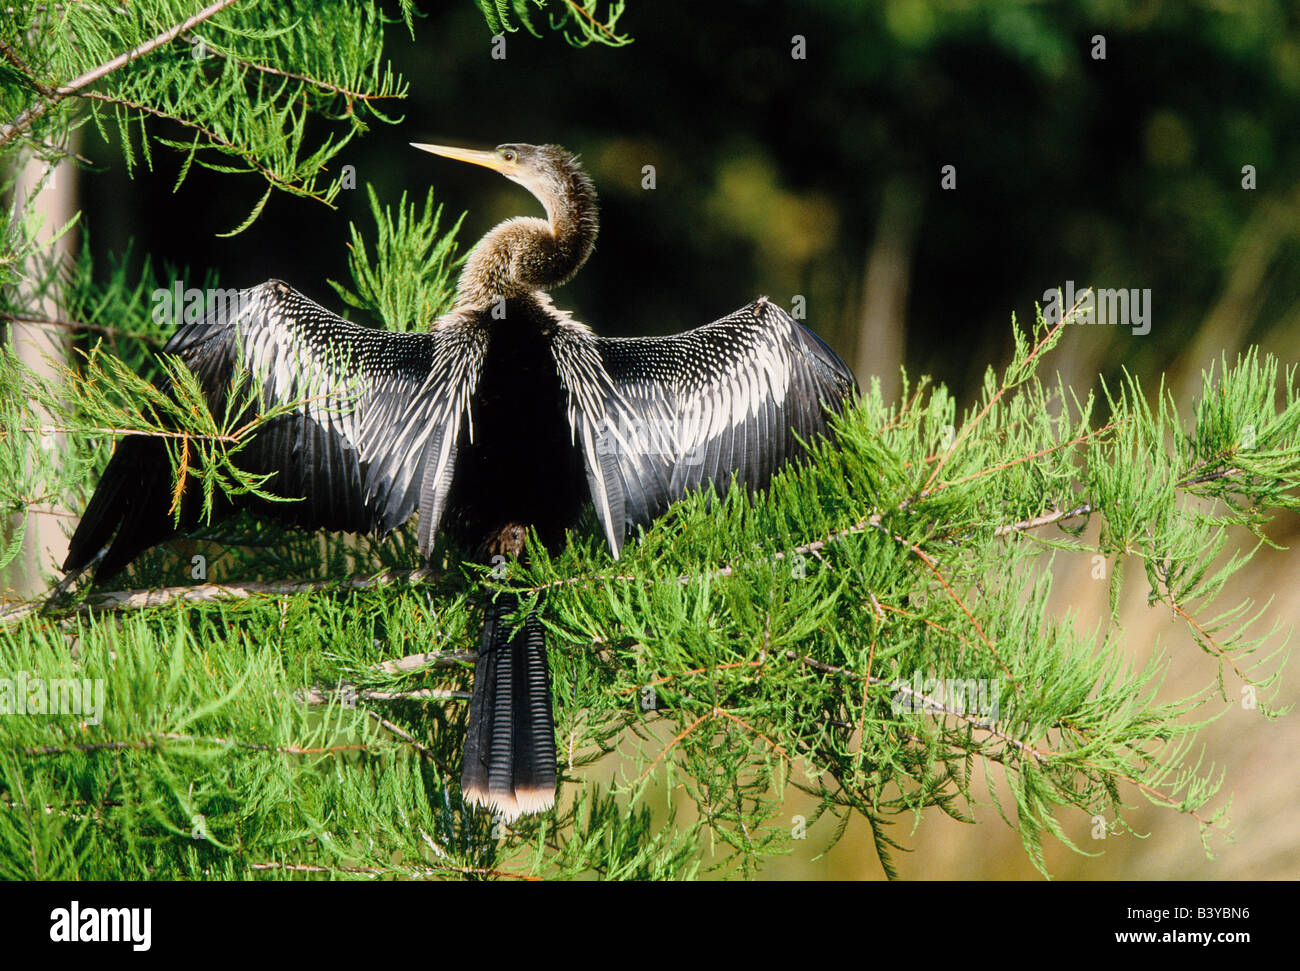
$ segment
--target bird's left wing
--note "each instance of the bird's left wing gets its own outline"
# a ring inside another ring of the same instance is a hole
[[[725,491],[733,474],[741,486],[761,490],[776,471],[803,451],[798,440],[809,441],[828,429],[828,411],[839,412],[857,384],[847,366],[819,337],[764,298],[722,319],[676,336],[649,338],[599,338],[577,323],[562,324],[553,345],[557,366],[569,397],[569,420],[584,454],[592,500],[613,553],[617,556],[629,528],[647,525],[690,489],[710,484]]]

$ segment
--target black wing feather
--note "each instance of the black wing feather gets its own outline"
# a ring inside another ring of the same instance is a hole
[[[774,473],[803,451],[798,440],[809,441],[828,430],[828,410],[838,412],[857,387],[849,368],[819,337],[764,298],[718,321],[672,337],[615,339],[596,337],[579,324],[567,323],[556,337],[556,361],[570,398],[569,419],[584,453],[592,499],[612,550],[617,556],[628,529],[650,523],[689,490],[708,484],[725,490],[732,476],[751,491],[764,488]]]
[[[480,374],[485,339],[480,330],[451,314],[439,320],[432,332],[400,333],[373,329],[345,321],[277,280],[240,292],[228,305],[215,308],[202,320],[181,326],[162,350],[177,355],[197,377],[214,411],[221,414],[238,370],[251,374],[262,411],[290,404],[292,409],[261,427],[235,460],[248,471],[272,476],[265,487],[272,493],[301,501],[261,504],[260,510],[302,527],[387,534],[419,508],[424,519],[420,532],[421,553],[428,555],[443,510],[455,456],[455,441],[468,422],[469,403]],[[120,443],[72,539],[65,569],[81,569],[117,534],[98,572],[105,577],[173,532],[167,502],[158,500],[170,492],[170,469],[159,441],[134,435]]]

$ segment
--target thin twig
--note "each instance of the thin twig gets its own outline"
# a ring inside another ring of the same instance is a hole
[[[994,529],[994,536],[1002,536],[1014,532],[1019,532],[1044,526],[1085,515],[1095,511],[1095,507],[1089,503],[1084,503],[1068,510],[1060,510],[1010,524],[1004,524]]]
[[[64,433],[85,433],[111,435],[116,437],[131,436],[222,442],[235,444],[241,441],[241,436],[237,434],[208,434],[172,431],[157,429],[133,429],[99,426],[79,426],[39,425],[37,426],[20,426],[14,430],[31,434],[50,435]]]
[[[59,328],[77,331],[88,331],[140,340],[157,345],[164,343],[165,338],[145,332],[127,330],[104,325],[92,324],[87,322],[0,312],[0,321]]]
[[[178,24],[158,34],[128,51],[84,73],[73,80],[52,90],[49,96],[25,109],[11,122],[0,128],[0,147],[29,126],[49,109],[68,96],[79,94],[85,88],[136,59],[172,41],[178,36],[233,4],[237,0],[217,0],[207,7]]]
[[[1002,659],[993,643],[975,617],[973,612],[950,585],[933,558],[928,555],[918,544],[908,544],[906,540],[899,537],[894,537],[896,541],[911,550],[933,573],[945,590],[966,616],[987,647],[994,659],[1003,670],[1012,686],[1017,690],[1021,690],[1009,667]]]
[[[1209,631],[1198,622],[1175,600],[1172,589],[1168,589],[1168,599],[1160,598],[1165,603],[1193,629],[1195,635],[1203,641],[1208,653],[1218,657],[1229,664],[1240,679],[1247,684],[1255,684],[1252,680],[1246,676],[1228,652],[1227,648],[1220,646],[1211,635]]]
[[[415,748],[424,757],[436,764],[439,764],[434,752],[418,740],[408,731],[381,716],[376,712],[368,710],[367,714],[386,730],[395,735]]]
[[[240,584],[218,584],[212,583],[151,589],[138,589],[94,593],[68,613],[75,615],[104,611],[131,610],[162,606],[176,601],[195,602],[212,602],[266,595],[280,596],[319,591],[353,591],[394,583],[421,583],[441,575],[441,571],[425,568],[413,569],[388,569],[376,574],[358,575],[342,579],[296,580],[273,582],[252,582]],[[45,601],[29,601],[0,612],[0,627],[13,624],[42,609]]]
[[[1025,456],[1021,456],[962,477],[942,483],[941,487],[948,487],[983,477],[1028,461],[1045,456],[1055,451],[1081,443],[1116,428],[1119,423],[1113,422],[1099,428],[1088,432],[1068,441],[1055,444],[1039,451]]]
[[[1184,488],[1239,474],[1244,470],[1234,466],[1226,469],[1222,469],[1199,475],[1192,476],[1179,480],[1175,485],[1179,488]]]
[[[944,466],[973,430],[1012,386],[1004,384],[992,395],[977,415],[963,426],[961,433],[944,454],[931,473],[921,491],[921,495],[927,494]],[[1073,316],[1082,303],[1084,296],[1080,295],[1074,306],[1054,326],[1047,330],[1022,363],[1022,368],[1027,366],[1044,351],[1048,343]],[[1085,296],[1091,292],[1090,288],[1084,291]]]
[[[574,12],[589,21],[594,28],[606,37],[610,41],[616,43],[621,39],[611,29],[597,20],[583,7],[574,0],[564,0],[564,3]]]
[[[340,688],[328,690],[320,687],[307,688],[299,692],[299,697],[305,704],[312,705],[329,704],[338,693],[347,694],[352,691],[351,697],[357,700],[392,701],[401,700],[468,700],[472,697],[470,693],[448,689],[423,688],[406,691],[392,691],[377,689],[365,689],[358,692],[345,682]]]
[[[34,72],[29,67],[23,58],[4,41],[0,39],[0,53],[13,65],[41,92],[45,93],[48,89],[33,77]]]
[[[899,679],[888,680],[824,663],[788,649],[784,655],[822,673],[831,673],[862,681],[870,685],[891,687],[920,703],[924,710],[940,711],[964,721],[1034,757],[1038,761],[1044,761],[1049,753],[1042,752],[1033,746],[1002,731],[987,719],[950,706],[941,700],[916,691]]]
[[[450,667],[474,661],[478,655],[474,652],[460,651],[445,651],[441,652],[423,652],[381,662],[374,666],[375,670],[390,674],[403,674],[419,670],[425,667]]]

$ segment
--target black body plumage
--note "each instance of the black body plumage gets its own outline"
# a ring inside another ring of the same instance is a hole
[[[529,527],[549,546],[558,545],[590,501],[615,557],[631,531],[649,524],[689,490],[732,480],[756,490],[819,433],[856,387],[850,371],[818,337],[765,298],[711,324],[672,337],[604,339],[553,306],[544,289],[573,274],[589,252],[596,232],[594,191],[573,157],[552,146],[502,146],[495,155],[520,164],[484,162],[528,186],[546,204],[549,220],[511,220],[490,232],[466,261],[457,305],[426,332],[393,333],[347,322],[277,280],[242,292],[235,303],[178,330],[165,347],[193,370],[215,411],[221,409],[238,370],[251,373],[263,409],[292,404],[288,412],[264,426],[238,455],[243,468],[271,475],[267,488],[299,502],[271,503],[245,497],[234,501],[298,526],[386,534],[418,512],[420,553],[427,557],[443,528],[483,562],[521,554]],[[504,593],[488,604],[471,706],[462,785],[468,799],[494,807],[506,818],[552,805],[555,785],[555,747],[545,643],[536,614],[512,632],[513,596]],[[71,541],[65,570],[81,570],[107,547],[97,575],[107,578],[144,550],[172,535],[168,455],[158,440],[136,436],[120,442]],[[182,496],[182,530],[197,523],[197,496]]]

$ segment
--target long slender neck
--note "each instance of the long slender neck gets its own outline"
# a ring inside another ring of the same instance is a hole
[[[589,178],[575,166],[539,196],[547,212],[547,219],[519,217],[504,221],[486,234],[469,254],[458,283],[458,306],[481,309],[498,301],[560,286],[573,277],[590,255],[598,232],[598,213],[594,188]]]

